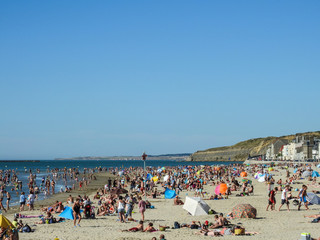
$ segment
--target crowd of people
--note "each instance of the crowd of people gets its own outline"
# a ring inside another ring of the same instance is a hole
[[[274,178],[274,169],[270,170],[269,165],[255,164],[248,166],[240,164],[234,164],[223,166],[186,166],[156,167],[147,167],[146,172],[140,167],[118,168],[108,168],[85,169],[82,174],[76,169],[53,170],[48,178],[42,177],[40,181],[36,176],[37,172],[30,171],[28,186],[29,194],[21,191],[19,199],[20,207],[20,212],[24,211],[27,204],[29,211],[34,210],[34,204],[40,191],[49,194],[55,194],[55,179],[75,180],[71,190],[76,188],[74,184],[78,184],[78,190],[85,192],[85,188],[95,177],[94,172],[108,172],[109,176],[104,185],[100,187],[92,197],[98,204],[94,204],[86,194],[76,196],[69,195],[65,203],[72,206],[73,220],[74,227],[80,227],[82,217],[81,210],[85,211],[84,218],[93,218],[103,216],[117,215],[120,223],[139,221],[137,226],[122,230],[132,232],[153,232],[169,226],[159,226],[159,229],[155,228],[152,222],[145,223],[145,215],[146,209],[151,209],[155,207],[150,203],[151,199],[163,198],[167,189],[174,191],[176,195],[172,201],[172,205],[183,205],[184,203],[179,196],[182,191],[187,192],[191,196],[200,197],[207,200],[214,200],[227,199],[236,192],[235,196],[242,197],[254,194],[253,181],[245,177],[253,177],[258,173],[262,173],[268,192],[266,196],[268,204],[266,210],[276,210],[276,200],[277,192],[281,193],[281,199],[278,211],[285,205],[290,212],[290,200],[296,200],[298,211],[303,205],[307,211],[309,204],[307,194],[308,186],[304,184],[297,192],[297,196],[293,196],[292,187],[302,176],[304,171],[310,170],[310,166],[303,165],[295,166],[280,164],[276,167],[283,170],[293,166],[297,168],[293,175],[288,170],[284,182],[281,178],[276,182]],[[202,224],[194,221],[190,224],[181,224],[180,227],[200,230],[197,234],[209,235],[215,236],[223,233],[214,230],[218,228],[224,228],[231,225],[230,219],[225,218],[223,212],[214,216],[214,222],[206,221]],[[10,183],[14,183],[18,190],[23,189],[15,170],[0,171],[0,180],[2,184],[0,192],[0,209],[5,211],[9,210],[10,194],[5,188]],[[35,224],[50,224],[64,221],[63,217],[59,219],[52,214],[61,214],[65,209],[65,205],[58,201],[54,204],[41,208],[43,215]],[[218,186],[223,184],[227,187],[221,192],[205,190],[204,186],[208,186],[213,190]],[[140,219],[134,219],[132,213],[136,207],[140,214]],[[15,218],[15,222],[19,223],[17,228],[22,229],[23,224]],[[312,185],[316,183],[316,178],[308,178]],[[2,203],[5,195],[7,199],[6,208]]]

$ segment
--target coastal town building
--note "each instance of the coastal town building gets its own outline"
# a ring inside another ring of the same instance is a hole
[[[312,137],[306,136],[298,136],[290,142],[288,140],[278,139],[273,143],[269,145],[266,151],[266,159],[273,160],[296,160],[300,161],[311,160],[320,160],[320,139]]]

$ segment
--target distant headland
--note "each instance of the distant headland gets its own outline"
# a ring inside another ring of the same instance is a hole
[[[87,156],[83,157],[63,158],[56,158],[53,160],[141,160],[141,156]],[[176,160],[185,161],[190,160],[191,153],[182,153],[178,154],[172,154],[152,155],[148,155],[147,159],[150,160]]]

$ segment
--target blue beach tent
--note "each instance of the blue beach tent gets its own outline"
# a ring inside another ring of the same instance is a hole
[[[164,196],[165,194],[165,199],[171,199],[175,197],[176,196],[176,192],[173,190],[171,190],[167,188],[165,191]]]
[[[147,180],[151,180],[153,176],[149,173],[148,172],[146,179]]]
[[[74,219],[73,215],[73,211],[72,208],[71,208],[67,206],[65,207],[63,212],[59,214],[59,218],[60,217],[67,219],[73,220]],[[80,212],[83,212],[83,210],[80,210]]]
[[[320,175],[317,171],[313,171],[312,173],[312,177],[320,177]]]
[[[297,168],[293,170],[293,173],[296,173],[298,169]]]

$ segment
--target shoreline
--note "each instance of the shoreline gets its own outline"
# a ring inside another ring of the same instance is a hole
[[[90,180],[90,182],[86,187],[85,189],[81,190],[80,191],[78,186],[77,185],[76,189],[69,192],[61,192],[63,193],[58,192],[44,199],[38,200],[35,201],[34,206],[34,211],[40,211],[42,207],[48,206],[52,205],[56,203],[56,201],[62,202],[66,202],[66,199],[71,195],[74,197],[79,195],[83,196],[82,195],[86,194],[87,196],[92,194],[96,192],[98,188],[102,188],[106,183],[108,178],[114,179],[116,176],[107,172],[102,172],[104,173],[95,173],[92,175],[96,177],[96,180]],[[10,206],[10,209],[5,213],[7,214],[20,213],[24,214],[22,213],[29,211],[27,205],[25,206],[25,210],[21,212],[19,209],[19,204],[17,205]]]

